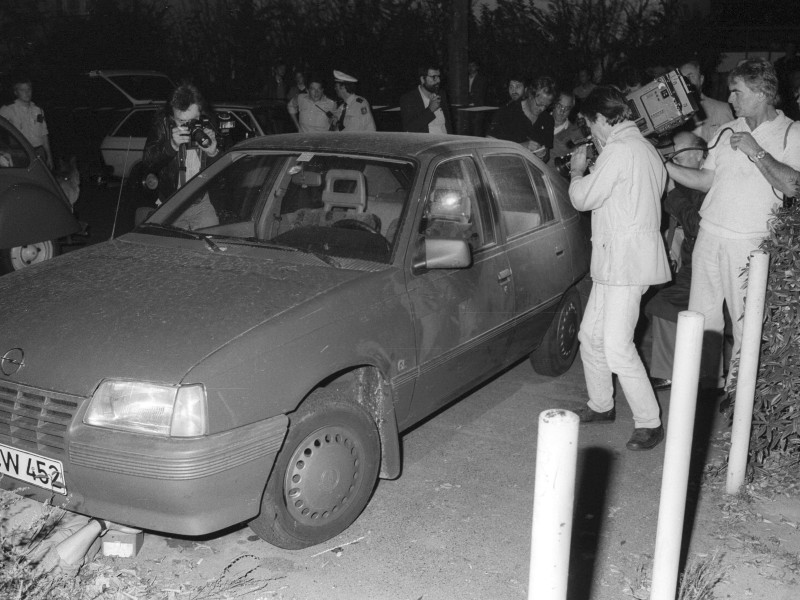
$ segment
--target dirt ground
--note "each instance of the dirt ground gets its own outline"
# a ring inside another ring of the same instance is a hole
[[[554,379],[538,376],[523,362],[404,436],[404,472],[398,480],[380,482],[368,507],[352,527],[329,543],[300,551],[282,551],[259,540],[246,526],[203,539],[177,539],[148,533],[136,558],[98,557],[81,571],[87,597],[123,599],[207,599],[225,598],[307,600],[397,599],[402,600],[527,599],[537,418],[547,408],[577,408],[583,401],[583,374],[579,359],[566,375]],[[725,495],[725,473],[719,468],[728,449],[729,429],[712,402],[702,403],[695,430],[695,451],[686,514],[684,571],[699,564],[714,581],[713,596],[685,595],[684,600],[707,598],[795,600],[800,596],[800,486],[798,476],[762,480],[734,497]],[[581,427],[569,588],[569,600],[618,600],[623,597],[649,599],[649,581],[653,558],[665,444],[650,452],[630,452],[623,448],[633,426],[625,398],[619,397],[617,423]],[[669,391],[658,394],[668,429]]]

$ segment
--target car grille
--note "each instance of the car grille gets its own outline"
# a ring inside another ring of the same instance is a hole
[[[23,450],[59,454],[65,451],[65,434],[83,398],[54,392],[50,392],[0,381],[0,443],[12,445]]]

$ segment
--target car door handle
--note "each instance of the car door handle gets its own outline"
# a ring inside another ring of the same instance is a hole
[[[497,279],[499,283],[504,283],[508,282],[511,278],[512,272],[510,268],[502,269],[498,274]]]
[[[564,254],[564,248],[560,246],[556,246],[555,248],[555,252],[556,256],[560,257],[561,256]]]

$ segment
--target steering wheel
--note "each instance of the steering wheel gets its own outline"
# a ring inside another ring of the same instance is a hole
[[[333,223],[332,227],[365,231],[374,234],[378,234],[380,233],[379,229],[376,229],[366,222],[355,219],[342,219]]]

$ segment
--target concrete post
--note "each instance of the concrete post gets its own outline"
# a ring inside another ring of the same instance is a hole
[[[743,326],[743,330],[736,390],[730,454],[728,464],[726,493],[736,495],[744,482],[751,429],[755,390],[758,368],[768,272],[769,254],[760,250],[751,253]]]
[[[651,600],[674,600],[676,596],[677,581],[688,484],[704,328],[704,315],[693,311],[681,311],[678,316],[677,331],[673,367],[669,414],[654,559]]]
[[[574,499],[579,417],[570,411],[553,409],[542,412],[539,417],[532,530],[532,537],[528,592],[528,600],[562,600],[566,599]]]

